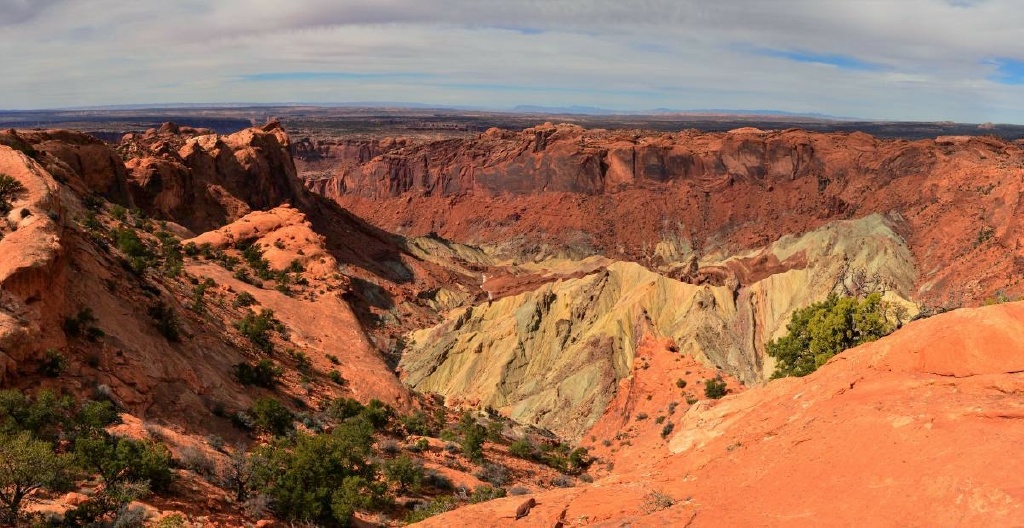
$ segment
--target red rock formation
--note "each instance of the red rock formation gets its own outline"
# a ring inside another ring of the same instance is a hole
[[[1024,155],[1020,145],[989,137],[942,138],[932,141],[880,140],[865,134],[825,134],[794,130],[772,132],[744,129],[722,134],[688,132],[658,135],[618,131],[585,131],[574,125],[544,125],[516,133],[492,130],[472,140],[448,140],[391,149],[365,162],[343,156],[333,177],[308,180],[307,185],[382,228],[408,234],[436,233],[461,242],[514,245],[520,255],[544,243],[653,264],[655,244],[666,239],[686,240],[702,255],[717,251],[728,254],[769,243],[784,235],[805,232],[833,220],[893,212],[904,220],[904,234],[922,271],[916,296],[929,304],[954,306],[978,302],[1000,290],[1016,295],[1024,292],[1017,278],[1024,269],[1024,232],[1018,223]]]
[[[126,164],[129,172],[133,202],[140,208],[158,218],[173,220],[197,232],[213,229],[243,216],[252,210],[261,210],[300,199],[303,191],[296,183],[295,170],[289,150],[289,139],[280,126],[269,126],[264,129],[251,128],[226,136],[212,134],[198,135],[198,131],[168,126],[162,127],[159,131],[125,137],[118,149],[130,156]]]

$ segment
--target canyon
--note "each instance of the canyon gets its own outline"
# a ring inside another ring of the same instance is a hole
[[[742,128],[722,132],[592,129],[561,123],[435,139],[413,136],[295,138],[274,121],[226,135],[170,123],[108,143],[74,131],[11,130],[0,134],[0,171],[22,183],[0,238],[0,383],[26,391],[48,386],[83,396],[103,392],[121,409],[130,435],[158,432],[175,456],[199,448],[219,465],[230,455],[204,442],[213,434],[229,443],[270,441],[230,423],[262,397],[273,394],[306,419],[338,397],[384,402],[400,416],[418,412],[466,413],[505,426],[484,445],[487,459],[508,469],[507,487],[520,487],[537,502],[522,521],[534,526],[874,524],[1006,524],[1022,516],[1021,463],[1006,455],[1024,433],[1023,305],[1014,301],[1022,295],[1024,142],[987,136],[944,136],[921,140],[883,139],[866,134]],[[809,377],[771,380],[776,365],[765,344],[784,335],[793,312],[834,295],[860,296],[878,292],[897,331],[834,357]],[[178,494],[149,501],[154,520],[178,511],[197,525],[234,526],[271,520],[247,514],[218,486],[183,467]],[[571,477],[511,453],[510,439],[586,447],[589,470]],[[463,506],[423,521],[423,526],[514,526],[519,496]],[[468,489],[484,483],[470,468],[485,468],[426,436],[422,462]],[[266,359],[282,369],[276,389],[241,385],[236,366]],[[265,308],[274,315],[268,342],[249,341],[238,321]],[[384,516],[360,512],[352,522],[397,525],[431,491]],[[51,349],[68,359],[60,378],[41,376],[37,367]],[[68,331],[68,322],[87,310],[100,336],[87,339]],[[130,227],[150,249],[132,257],[120,243]],[[722,400],[704,396],[709,380],[723,380],[728,392]],[[176,323],[174,340],[156,320],[169,312]],[[58,512],[67,503],[56,495],[44,503]],[[216,488],[189,505],[198,486]]]

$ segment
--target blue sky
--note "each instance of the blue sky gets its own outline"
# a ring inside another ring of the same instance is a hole
[[[6,70],[0,78],[0,109],[25,109],[116,104],[395,101],[502,109],[519,105],[588,106],[622,110],[719,108],[777,110],[882,119],[1024,122],[1024,7],[1016,0],[372,0],[214,0],[0,0],[0,49]]]

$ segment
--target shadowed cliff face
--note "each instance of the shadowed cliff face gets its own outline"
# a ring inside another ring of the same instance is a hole
[[[880,140],[864,134],[825,134],[794,130],[770,133],[748,128],[722,134],[686,133],[656,135],[618,131],[585,130],[569,125],[546,125],[518,132],[491,130],[475,139],[413,144],[403,140],[327,149],[318,162],[321,169],[333,158],[334,175],[308,172],[307,186],[382,228],[404,234],[420,235],[432,232],[459,242],[486,245],[499,254],[528,259],[559,253],[570,255],[600,254],[615,259],[629,259],[661,271],[686,262],[691,254],[725,256],[767,245],[786,235],[812,231],[832,221],[859,218],[876,213],[900,215],[905,221],[900,230],[921,270],[912,296],[934,307],[976,304],[997,293],[1024,294],[1016,277],[1024,272],[1019,189],[1024,173],[1024,155],[1019,144],[986,137],[946,137],[923,141]]]

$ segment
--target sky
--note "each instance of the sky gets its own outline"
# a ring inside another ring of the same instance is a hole
[[[771,110],[876,119],[1024,123],[1024,2],[1013,0],[170,0],[0,0],[0,109],[34,109],[129,104],[206,103],[403,102],[505,109],[520,105],[587,106],[626,111],[677,109]]]

